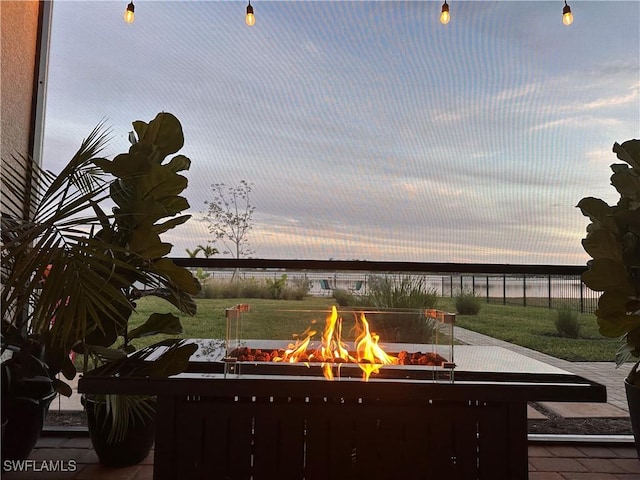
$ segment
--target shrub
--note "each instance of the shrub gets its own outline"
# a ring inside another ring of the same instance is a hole
[[[578,316],[574,311],[567,307],[564,307],[557,310],[557,314],[555,320],[555,326],[558,333],[561,337],[572,338],[579,338],[580,326]]]
[[[333,296],[335,299],[337,304],[342,307],[347,306],[354,305],[356,302],[354,296],[348,290],[342,289],[333,289]]]
[[[358,304],[371,307],[380,308],[416,308],[420,309],[429,308],[434,308],[437,306],[438,298],[437,290],[426,285],[426,281],[423,276],[415,275],[404,275],[399,277],[391,276],[369,276],[367,294],[358,297]]]
[[[288,279],[286,275],[282,275],[279,279],[272,279],[258,280],[254,278],[240,279],[234,280],[209,278],[204,281],[202,292],[202,297],[210,299],[245,298],[277,299],[294,300],[301,300],[307,295],[310,289],[310,282],[305,278],[300,278]]]
[[[307,278],[303,277],[296,277],[292,279],[287,281],[281,293],[281,298],[285,300],[301,300],[308,295],[311,288],[311,282]]]
[[[454,300],[457,313],[461,315],[477,315],[481,308],[481,299],[475,295],[475,293],[471,291],[466,291],[462,290],[455,296]]]
[[[270,291],[269,287],[265,281],[259,281],[254,278],[249,278],[233,282],[239,284],[240,288],[240,294],[242,298],[270,298]]]
[[[437,326],[436,321],[426,318],[424,308],[436,308],[438,300],[437,291],[427,286],[425,277],[418,275],[404,275],[402,276],[371,276],[368,280],[367,294],[359,296],[351,296],[350,302],[355,305],[376,309],[415,309],[414,313],[392,311],[371,315],[371,326],[385,341],[392,342],[421,343],[429,343],[433,337]]]
[[[240,290],[239,282],[231,282],[225,279],[221,279],[209,278],[203,283],[202,294],[203,298],[216,299],[235,298],[239,298]]]
[[[270,298],[277,299],[281,299],[283,295],[283,292],[287,283],[287,275],[283,274],[279,279],[275,279],[266,278],[266,284],[269,290]]]

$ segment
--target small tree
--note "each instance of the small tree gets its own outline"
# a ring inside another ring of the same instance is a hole
[[[250,248],[247,236],[248,232],[253,228],[252,217],[256,208],[250,204],[249,196],[253,185],[242,179],[237,186],[226,187],[224,183],[219,183],[211,185],[214,195],[213,200],[204,202],[207,208],[206,219],[209,231],[214,235],[216,240],[220,240],[226,248],[223,254],[230,254],[235,258],[247,257],[255,252]]]

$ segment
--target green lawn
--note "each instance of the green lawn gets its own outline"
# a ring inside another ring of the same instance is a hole
[[[581,338],[573,339],[559,337],[553,324],[557,312],[548,308],[508,306],[483,303],[478,316],[457,315],[457,325],[487,335],[570,361],[613,361],[620,342],[615,339],[605,339],[599,335],[594,314],[580,314]],[[245,317],[250,321],[245,328],[245,338],[291,339],[292,333],[301,333],[308,326],[310,318],[315,317],[312,312],[298,318],[284,310],[327,310],[335,300],[328,297],[309,297],[301,301],[290,300],[236,299],[198,299],[198,313],[193,317],[181,316],[185,338],[225,338],[225,309],[240,303],[248,303],[252,311]],[[154,298],[146,298],[138,301],[138,310],[131,321],[133,327],[137,326],[152,312],[178,312],[165,302]],[[451,299],[439,299],[439,309],[454,311]],[[148,337],[134,342],[138,348],[155,342],[161,338]]]
[[[152,313],[156,312],[163,313],[169,312],[180,316],[185,332],[179,337],[188,338],[225,338],[226,321],[225,316],[225,309],[230,308],[238,304],[250,304],[250,312],[244,315],[247,321],[247,325],[244,334],[247,338],[283,339],[291,339],[293,333],[302,333],[309,325],[308,319],[311,314],[295,318],[285,310],[305,310],[309,311],[328,310],[332,304],[332,298],[326,297],[308,297],[301,301],[297,300],[233,299],[197,299],[198,309],[196,316],[180,315],[176,308],[164,301],[153,297],[147,297],[137,301],[137,311],[131,318],[131,328],[138,326]],[[154,343],[163,337],[156,336],[138,339],[133,342],[137,348]]]
[[[540,307],[526,307],[489,304],[483,303],[480,312],[477,316],[465,315],[457,315],[456,324],[461,327],[499,339],[545,353],[555,357],[571,361],[613,361],[617,350],[620,345],[620,341],[602,337],[599,333],[595,314],[578,314],[581,327],[580,338],[575,339],[559,337],[554,324],[557,315],[556,310]],[[455,310],[450,299],[443,299],[441,308]]]

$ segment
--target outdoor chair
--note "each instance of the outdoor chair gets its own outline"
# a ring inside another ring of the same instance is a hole
[[[332,294],[333,290],[333,289],[327,279],[321,279],[320,282],[321,289],[323,290],[323,294]]]

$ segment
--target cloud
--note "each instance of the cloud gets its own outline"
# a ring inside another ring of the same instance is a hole
[[[242,7],[233,2],[156,2],[138,8],[136,24],[124,25],[112,2],[84,2],[81,14],[68,2],[56,2],[52,39],[44,163],[57,161],[105,116],[114,127],[113,152],[128,148],[126,137],[133,119],[149,120],[161,109],[176,114],[183,124],[186,143],[182,152],[192,159],[187,195],[195,218],[167,235],[182,249],[205,243],[210,237],[200,215],[213,183],[236,184],[241,178],[255,183],[256,227],[250,236],[257,256],[289,258],[365,258],[373,260],[457,261],[511,263],[583,263],[579,239],[585,226],[574,206],[581,197],[607,189],[611,144],[639,131],[638,41],[619,32],[637,30],[638,8],[634,5],[623,19],[615,16],[603,2],[586,2],[571,30],[548,20],[538,2],[472,2],[461,4],[451,24],[444,28],[425,12],[433,6],[428,2],[266,2],[256,8],[257,24],[253,29],[242,25]],[[509,15],[525,12],[528,22],[509,22]]]
[[[640,82],[637,83],[629,88],[629,93],[622,95],[614,95],[598,99],[590,102],[582,106],[583,109],[588,110],[594,110],[612,107],[615,106],[625,106],[623,105],[637,106],[640,95]]]

